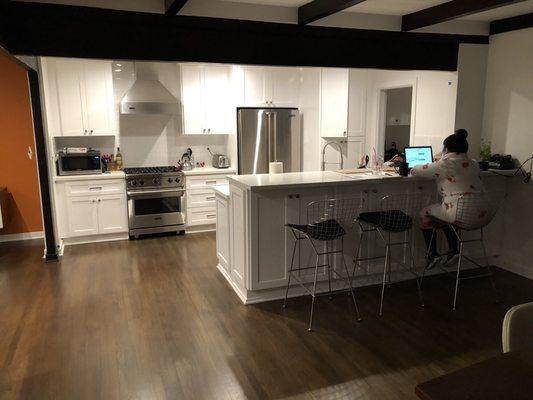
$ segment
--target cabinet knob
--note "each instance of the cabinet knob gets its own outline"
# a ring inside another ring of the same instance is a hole
[[[99,204],[101,201],[101,199],[98,199]]]
[[[90,130],[90,134],[92,135],[93,134],[93,130]]]
[[[210,133],[210,127],[208,130],[208,133]]]
[[[364,194],[368,194],[370,192],[368,190],[364,190],[363,192]]]
[[[205,134],[206,133],[206,129],[203,129],[203,133]]]
[[[344,136],[347,136],[347,131],[345,131],[343,132]]]
[[[375,194],[379,192],[378,191],[377,189],[373,189],[372,192],[373,193]]]
[[[93,198],[92,203],[95,203],[97,201],[94,199]]]
[[[84,130],[84,135],[88,134],[87,133],[87,130]]]

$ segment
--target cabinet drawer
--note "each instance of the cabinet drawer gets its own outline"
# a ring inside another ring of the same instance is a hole
[[[187,208],[187,225],[191,226],[195,225],[199,225],[216,224],[216,207],[214,206],[212,207],[207,207]]]
[[[96,180],[91,181],[70,182],[66,183],[66,196],[83,196],[92,195],[115,194],[120,194],[125,193],[125,184],[124,180],[106,180],[102,181]]]
[[[200,189],[191,189],[187,190],[187,208],[206,207],[215,207],[216,202],[216,198],[215,194],[213,190],[209,188],[204,188]]]
[[[202,188],[209,187],[215,185],[227,184],[228,182],[225,175],[208,175],[204,176],[188,176],[186,179],[186,189]]]

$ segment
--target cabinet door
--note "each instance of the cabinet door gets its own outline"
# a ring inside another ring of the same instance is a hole
[[[367,80],[366,71],[358,70],[350,70],[349,75],[349,91],[348,114],[348,137],[364,137],[366,134],[366,110],[367,100],[366,102],[367,95],[366,84]]]
[[[282,68],[274,67],[270,69],[271,75],[272,96],[271,100],[274,107],[297,107],[299,100],[299,91],[300,83],[299,78],[300,76],[299,69],[294,67],[288,68]]]
[[[203,95],[205,106],[205,126],[208,134],[231,134],[236,132],[236,110],[232,94],[231,81],[231,66],[225,66],[213,65],[204,67],[203,86]]]
[[[82,66],[81,61],[77,60],[59,59],[55,61],[55,74],[57,89],[60,124],[60,132],[62,136],[82,136],[88,133],[85,113],[85,102],[83,93],[82,76]]]
[[[102,196],[97,199],[98,211],[98,230],[100,234],[127,232],[128,230],[127,208],[125,195],[115,195],[117,196],[110,195],[106,196]]]
[[[216,242],[217,256],[220,264],[230,275],[229,250],[229,212],[227,199],[224,199],[217,197],[216,204],[217,204],[216,213],[217,217],[216,218]]]
[[[341,69],[323,68],[321,72],[320,114],[320,131],[321,137],[343,137],[347,136],[348,112],[349,69]]]
[[[189,135],[200,134],[204,134],[206,127],[204,123],[205,117],[205,108],[203,96],[203,67],[199,65],[181,65],[182,93],[183,117],[183,133]]]
[[[110,62],[85,60],[83,63],[83,87],[85,95],[87,126],[90,135],[115,135],[115,122],[114,101],[112,75],[112,67]]]
[[[259,107],[270,106],[269,102],[271,99],[271,91],[268,69],[265,67],[246,67],[244,70],[244,101],[246,106],[252,107],[256,106]]]
[[[98,233],[97,201],[95,197],[71,197],[67,199],[67,208],[69,237],[94,235]]]

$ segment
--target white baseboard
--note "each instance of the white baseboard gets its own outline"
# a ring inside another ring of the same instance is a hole
[[[36,232],[32,232],[24,233],[12,234],[0,235],[0,242],[6,242],[21,241],[26,240],[39,239],[44,238],[44,231],[40,231]]]

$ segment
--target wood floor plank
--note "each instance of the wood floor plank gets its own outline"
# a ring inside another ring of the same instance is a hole
[[[461,286],[459,308],[455,313],[450,310],[452,283],[443,277],[430,277],[424,284],[426,308],[419,308],[413,281],[391,286],[386,293],[384,317],[377,317],[379,289],[375,287],[360,288],[356,295],[365,321],[357,324],[350,296],[338,295],[331,301],[320,299],[316,305],[315,323],[316,331],[310,334],[306,330],[310,301],[308,297],[290,299],[288,309],[282,310],[280,301],[244,306],[216,268],[214,233],[182,236],[166,236],[139,240],[81,245],[67,248],[61,262],[43,265],[41,244],[37,242],[0,244],[0,399],[264,399],[415,399],[414,388],[418,383],[501,353],[501,323],[506,310],[513,305],[533,300],[533,281],[497,269],[496,281],[503,294],[502,302],[495,305],[488,281],[470,281]]]

